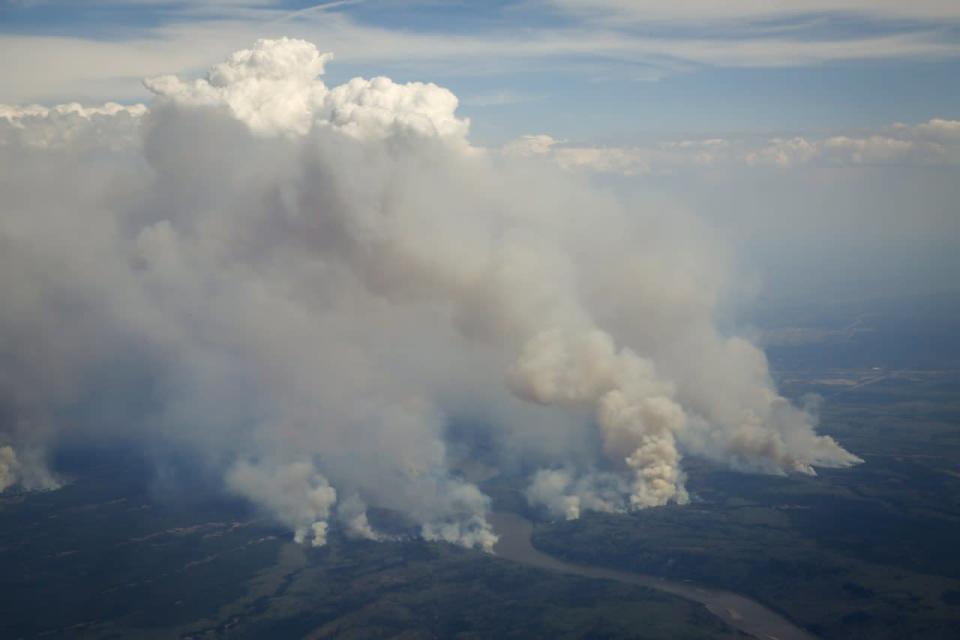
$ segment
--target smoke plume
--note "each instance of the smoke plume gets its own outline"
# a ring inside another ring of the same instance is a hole
[[[732,275],[712,235],[689,214],[638,209],[542,160],[472,146],[454,94],[436,85],[357,78],[331,89],[319,79],[331,57],[305,41],[261,40],[192,81],[166,76],[145,81],[155,97],[149,106],[0,107],[0,292],[0,485],[44,486],[22,471],[21,451],[39,451],[62,436],[161,439],[198,451],[223,471],[225,486],[263,507],[305,544],[322,545],[333,528],[355,537],[382,539],[366,516],[367,505],[405,514],[424,538],[489,549],[496,540],[487,518],[491,500],[457,470],[450,425],[477,425],[501,468],[536,468],[527,493],[531,502],[570,519],[585,510],[618,512],[686,501],[682,456],[703,456],[738,469],[771,473],[812,473],[815,466],[847,466],[859,460],[828,437],[816,435],[814,417],[777,394],[762,352],[743,339],[721,335],[713,322],[717,306],[729,293]]]

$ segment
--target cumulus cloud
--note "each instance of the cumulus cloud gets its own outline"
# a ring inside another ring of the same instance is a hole
[[[383,138],[407,132],[417,135],[461,138],[467,134],[468,122],[454,116],[459,101],[451,92],[435,85],[416,82],[400,85],[385,77],[355,78],[330,90],[318,79],[333,54],[320,54],[313,45],[301,40],[283,38],[279,40],[259,40],[253,48],[236,52],[225,62],[214,66],[204,79],[185,82],[174,76],[163,76],[146,80],[145,86],[159,97],[180,105],[223,107],[256,132],[267,135],[279,133],[304,134],[315,125],[328,127],[358,138]]]
[[[801,136],[788,139],[776,138],[772,139],[765,145],[746,154],[745,159],[746,163],[751,166],[769,165],[779,168],[788,168],[798,164],[804,164],[818,155],[818,148]]]
[[[618,512],[686,501],[682,456],[701,455],[743,470],[811,473],[815,466],[849,466],[859,459],[816,431],[816,417],[777,394],[762,353],[747,341],[719,333],[714,311],[729,289],[730,275],[712,232],[682,212],[632,207],[543,160],[556,145],[551,139],[532,140],[512,155],[471,147],[453,93],[434,85],[359,78],[329,89],[318,77],[330,57],[303,40],[261,40],[192,82],[166,76],[146,82],[157,97],[149,107],[5,109],[0,128],[0,285],[5,297],[0,309],[0,431],[17,453],[53,445],[68,429],[72,437],[164,439],[200,452],[223,474],[226,487],[263,507],[305,544],[322,545],[333,531],[368,539],[382,538],[366,516],[367,505],[403,514],[423,538],[491,550],[496,538],[487,519],[491,500],[456,469],[452,426],[475,431],[489,443],[486,453],[502,469],[541,468],[530,479],[529,499],[567,518],[589,509]],[[4,449],[4,479],[20,463]],[[722,151],[725,145],[711,140],[696,149]]]
[[[505,145],[500,151],[508,156],[548,158],[564,169],[627,175],[664,174],[703,169],[731,167],[765,167],[789,169],[807,166],[828,166],[833,167],[906,165],[923,166],[960,165],[960,121],[933,118],[928,122],[915,125],[896,124],[868,135],[837,135],[821,138],[800,136],[771,138],[764,140],[714,138],[666,141],[644,146],[612,147],[583,146],[558,140],[544,134],[524,136]]]
[[[950,120],[939,118],[933,118],[927,122],[916,126],[911,130],[909,126],[902,124],[898,124],[895,128],[899,131],[906,131],[908,136],[912,133],[923,139],[931,139],[935,141],[957,141],[960,137],[960,120]]]
[[[960,163],[960,141],[955,132],[960,125],[960,121],[934,119],[927,122],[912,126],[898,124],[881,131],[864,136],[848,135],[836,135],[821,139],[808,139],[800,136],[788,139],[773,138],[765,145],[746,154],[745,159],[748,165],[763,165],[787,168],[808,165],[845,166],[869,165],[955,165]]]

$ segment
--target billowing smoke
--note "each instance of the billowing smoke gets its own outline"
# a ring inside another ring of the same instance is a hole
[[[519,359],[509,373],[512,388],[521,397],[540,403],[572,406],[585,405],[595,407],[595,419],[601,431],[604,451],[613,461],[621,463],[633,472],[634,480],[628,504],[633,508],[660,506],[672,501],[683,504],[688,501],[679,464],[680,456],[676,447],[676,435],[684,430],[686,419],[683,409],[673,400],[674,390],[671,384],[658,378],[652,363],[625,349],[617,352],[610,336],[598,330],[571,336],[554,329],[537,335],[526,344]],[[569,516],[571,512],[568,506],[562,512]]]
[[[17,486],[27,490],[49,490],[59,488],[60,483],[47,467],[43,458],[43,453],[35,449],[21,449],[19,454],[10,446],[1,446],[0,451],[0,493],[10,487]]]
[[[292,463],[268,469],[241,461],[229,471],[226,478],[228,486],[262,504],[269,505],[279,521],[293,529],[295,541],[303,543],[309,539],[315,547],[326,544],[328,521],[332,508],[337,500],[337,491],[307,462]]]
[[[471,146],[454,94],[434,85],[358,78],[331,89],[318,79],[330,57],[303,40],[261,40],[194,81],[162,76],[145,82],[156,97],[147,107],[0,107],[0,410],[0,486],[43,487],[17,458],[65,435],[159,439],[196,450],[223,471],[226,487],[260,505],[304,542],[321,546],[333,528],[353,537],[381,539],[365,513],[368,505],[405,514],[424,538],[489,549],[496,540],[487,519],[491,500],[460,473],[449,435],[453,424],[478,425],[492,443],[484,453],[505,468],[541,468],[530,478],[529,500],[563,517],[578,517],[583,510],[619,512],[687,500],[681,456],[700,455],[746,471],[813,473],[813,466],[846,466],[859,461],[830,438],[816,435],[814,417],[777,395],[762,352],[743,339],[723,337],[713,319],[732,282],[721,248],[693,217],[679,212],[634,207],[543,161]]]

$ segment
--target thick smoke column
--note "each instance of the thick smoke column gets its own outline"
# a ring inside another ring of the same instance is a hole
[[[270,505],[278,520],[294,529],[294,541],[302,543],[308,540],[315,546],[323,546],[326,542],[328,523],[331,510],[337,499],[337,492],[308,462],[290,463],[269,472],[260,467],[241,462],[230,470],[226,479],[228,486],[262,504]]]
[[[319,80],[330,55],[289,39],[260,41],[212,68],[205,78],[146,80],[156,97],[150,107],[0,107],[0,487],[22,484],[25,453],[73,436],[161,439],[194,449],[223,471],[226,484],[291,528],[297,540],[320,545],[334,528],[357,538],[382,539],[365,515],[368,504],[405,513],[421,536],[489,550],[495,541],[487,516],[491,501],[453,469],[447,428],[458,421],[483,425],[503,468],[521,462],[542,469],[531,477],[528,499],[564,517],[578,517],[584,509],[610,513],[687,501],[681,455],[705,456],[742,470],[812,473],[814,465],[845,466],[859,461],[829,438],[815,435],[813,417],[777,395],[762,352],[742,339],[720,336],[712,319],[729,274],[719,249],[694,219],[679,212],[635,209],[544,162],[471,146],[453,93],[431,84],[357,78],[332,89]],[[42,458],[30,453],[31,467],[43,469]]]
[[[600,428],[605,452],[616,462],[620,462],[633,471],[634,477],[629,503],[631,508],[660,506],[672,501],[685,504],[688,499],[679,465],[680,457],[676,447],[675,435],[684,429],[686,418],[683,409],[673,400],[674,390],[671,384],[658,379],[652,363],[627,350],[616,352],[611,337],[597,329],[573,337],[557,331],[548,331],[537,335],[525,346],[520,358],[510,372],[510,384],[518,395],[534,402],[572,406],[585,405],[595,407],[596,421]],[[578,505],[573,500],[562,511],[569,516]]]

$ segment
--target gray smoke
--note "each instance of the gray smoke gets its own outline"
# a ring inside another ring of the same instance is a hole
[[[489,549],[496,539],[487,520],[491,500],[456,472],[446,433],[452,421],[481,418],[505,464],[520,460],[540,466],[527,493],[530,500],[568,518],[590,509],[614,512],[687,501],[681,456],[700,455],[746,471],[813,473],[814,466],[846,466],[859,461],[830,438],[816,435],[814,417],[778,395],[761,351],[743,339],[720,335],[713,317],[731,282],[722,250],[694,218],[676,211],[638,210],[541,160],[471,146],[454,94],[435,85],[360,78],[330,89],[318,79],[329,57],[302,40],[259,41],[192,82],[166,76],[145,82],[157,98],[147,107],[0,107],[0,292],[0,387],[6,440],[0,482],[19,482],[15,454],[54,441],[63,432],[162,438],[194,449],[223,465],[226,486],[267,509],[301,541],[323,545],[331,526],[357,537],[380,539],[365,515],[367,505],[398,510],[419,525],[422,537]],[[44,429],[14,428],[28,421]]]

